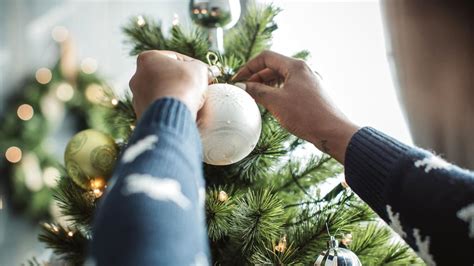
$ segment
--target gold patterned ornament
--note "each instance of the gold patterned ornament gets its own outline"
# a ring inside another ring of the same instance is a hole
[[[72,178],[75,183],[86,190],[96,189],[91,187],[95,180],[101,179],[106,181],[111,175],[114,168],[118,153],[118,148],[113,138],[106,134],[95,130],[88,129],[77,133],[69,142],[66,148],[65,155],[65,164],[68,175]]]

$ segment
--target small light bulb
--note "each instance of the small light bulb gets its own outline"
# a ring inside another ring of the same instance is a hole
[[[73,237],[74,233],[71,231],[70,231],[67,233],[69,237]]]
[[[143,27],[142,26],[146,25],[146,22],[143,16],[139,15],[138,17],[137,15],[137,19],[136,22],[139,27]]]
[[[118,100],[114,98],[114,99],[111,100],[111,104],[115,106],[118,105],[119,101]]]
[[[228,200],[228,194],[224,191],[220,191],[218,195],[218,199],[219,201],[224,202]]]
[[[55,232],[59,232],[59,229],[56,225],[52,224],[51,226],[53,231]]]
[[[174,26],[178,26],[180,24],[179,17],[176,13],[175,13],[173,17],[172,24]]]

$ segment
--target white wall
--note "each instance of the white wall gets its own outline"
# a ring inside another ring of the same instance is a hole
[[[383,27],[378,1],[329,1],[275,0],[274,4],[285,9],[278,18],[279,29],[275,36],[273,50],[290,55],[299,50],[308,49],[312,55],[310,62],[313,68],[321,74],[328,85],[329,91],[334,100],[349,118],[362,125],[369,125],[381,130],[403,141],[411,143],[411,138],[394,89],[386,54]]]

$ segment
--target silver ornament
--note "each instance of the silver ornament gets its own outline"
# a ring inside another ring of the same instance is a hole
[[[330,236],[330,240],[328,242],[328,249],[320,253],[313,266],[360,266],[362,265],[359,259],[356,254],[349,250],[338,246],[337,240],[332,236]]]
[[[205,104],[201,110],[198,119],[198,127],[200,132],[203,148],[203,156],[204,162],[214,165],[228,165],[239,161],[249,155],[256,145],[260,137],[261,129],[261,117],[258,107],[252,97],[245,91],[233,85],[227,84],[214,84],[209,86]]]
[[[192,20],[199,25],[209,29],[209,40],[211,44],[211,49],[221,52],[223,52],[223,29],[229,29],[237,23],[241,14],[240,0],[190,0],[190,11]]]

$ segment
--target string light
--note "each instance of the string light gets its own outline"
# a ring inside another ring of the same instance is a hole
[[[72,99],[74,95],[74,90],[72,86],[68,83],[62,83],[58,85],[56,89],[56,95],[59,100],[66,102]]]
[[[52,31],[51,33],[53,40],[60,43],[65,41],[68,38],[69,34],[69,33],[66,27],[62,26],[55,26]]]
[[[28,104],[23,104],[19,106],[17,110],[17,114],[20,119],[26,121],[30,120],[33,116],[34,114],[34,110],[32,106]]]
[[[228,194],[224,191],[220,191],[218,195],[218,199],[219,201],[224,202],[228,200]]]
[[[142,26],[146,25],[146,22],[143,16],[139,15],[138,17],[137,15],[137,20],[136,22],[139,27],[144,27]]]
[[[98,65],[97,60],[89,57],[82,60],[81,65],[81,69],[84,73],[88,74],[92,74],[97,71]]]
[[[39,82],[41,84],[47,84],[51,81],[52,77],[52,71],[47,68],[41,68],[36,71],[35,75],[37,82]]]
[[[100,85],[96,84],[92,84],[88,86],[85,91],[85,95],[88,100],[93,103],[99,103],[102,101],[105,96],[103,90],[103,89]]]
[[[5,155],[6,159],[11,163],[17,163],[21,160],[22,156],[22,152],[21,149],[15,146],[11,146],[13,147],[10,147],[6,150]]]
[[[55,187],[57,183],[57,180],[60,175],[60,173],[58,169],[54,167],[49,166],[44,169],[42,177],[44,183],[49,187]]]
[[[279,252],[285,252],[287,247],[287,242],[286,235],[284,235],[280,240],[278,244],[278,245],[275,246],[274,249]]]
[[[97,198],[101,197],[105,188],[107,187],[106,184],[105,180],[102,178],[95,178],[90,181],[90,185],[95,198]]]
[[[119,101],[118,100],[114,98],[114,99],[111,100],[111,104],[115,106],[118,105]]]
[[[52,224],[51,227],[54,232],[59,232],[59,229],[56,225]]]
[[[176,13],[173,15],[172,25],[174,26],[178,26],[180,24],[179,17]]]
[[[70,237],[73,237],[74,233],[71,231],[70,231],[66,234]]]

